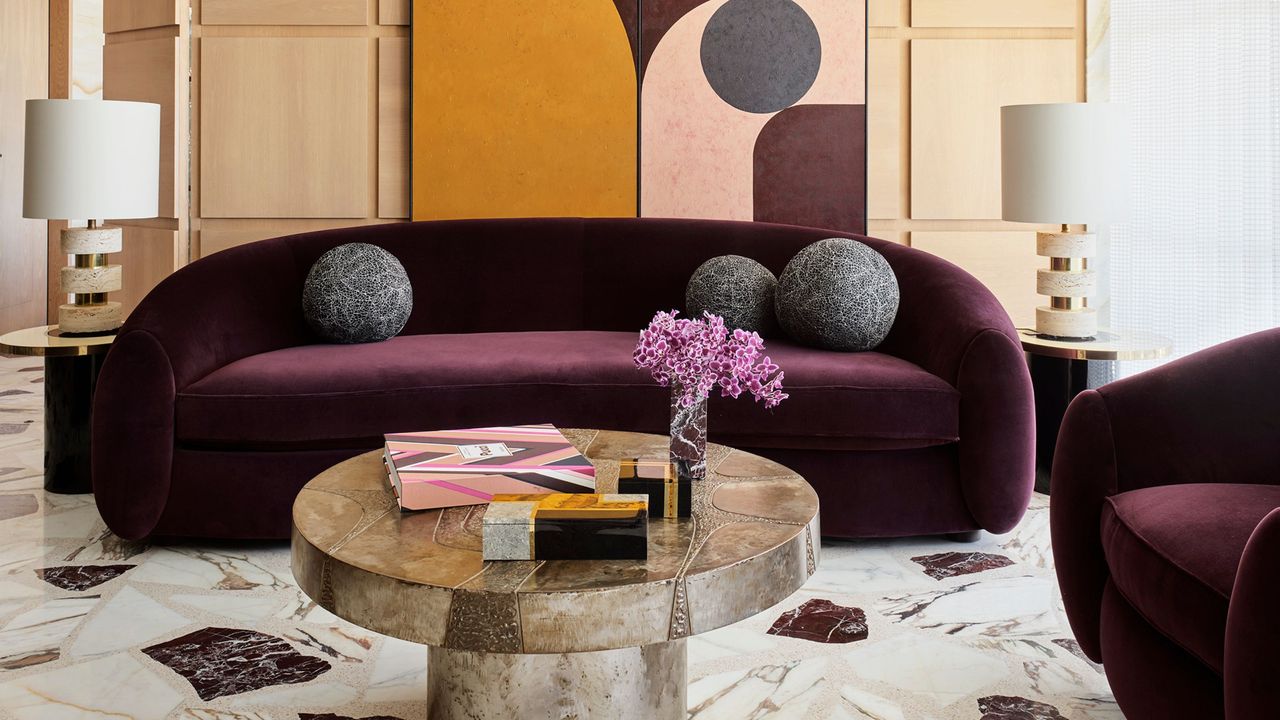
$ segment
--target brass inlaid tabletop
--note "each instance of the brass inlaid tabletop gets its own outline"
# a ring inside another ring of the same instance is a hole
[[[571,653],[628,648],[676,640],[727,625],[767,609],[797,590],[815,570],[819,551],[818,498],[805,479],[774,461],[709,443],[707,478],[694,482],[693,517],[685,519],[650,518],[648,561],[482,561],[481,552],[483,505],[401,513],[389,489],[379,450],[335,465],[305,485],[293,508],[293,571],[302,589],[322,606],[344,619],[381,633],[441,648],[492,653]],[[617,492],[618,459],[633,457],[665,458],[668,441],[666,437],[609,431],[564,429],[564,433],[596,466],[597,492]]]
[[[100,335],[90,335],[68,336],[61,333],[57,325],[46,325],[17,330],[0,336],[0,352],[23,356],[62,357],[88,355],[106,353],[116,336],[114,332]]]
[[[1056,339],[1040,335],[1031,329],[1019,328],[1018,332],[1025,352],[1037,355],[1074,360],[1094,360],[1113,361],[1158,359],[1170,355],[1172,344],[1170,340],[1152,333],[1142,332],[1099,330],[1094,340],[1072,340]]]

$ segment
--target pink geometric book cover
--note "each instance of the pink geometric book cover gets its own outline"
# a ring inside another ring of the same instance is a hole
[[[536,424],[454,430],[385,434],[384,460],[392,486],[402,510],[418,510],[488,503],[498,493],[592,493],[595,488],[594,468],[552,424]]]

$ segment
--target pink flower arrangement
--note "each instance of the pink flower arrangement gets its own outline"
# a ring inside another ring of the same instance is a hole
[[[656,382],[665,387],[674,384],[680,393],[681,406],[690,407],[707,398],[714,386],[719,385],[722,396],[736,398],[745,390],[750,391],[757,402],[763,401],[766,407],[773,408],[789,396],[782,392],[783,373],[764,352],[764,342],[758,334],[740,329],[728,330],[722,317],[709,313],[698,319],[677,318],[678,311],[656,313],[648,328],[641,332],[633,357],[636,367],[649,370]]]

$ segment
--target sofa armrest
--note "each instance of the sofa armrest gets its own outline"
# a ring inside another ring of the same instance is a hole
[[[95,391],[92,418],[91,462],[95,499],[103,519],[114,533],[128,540],[137,540],[148,536],[156,525],[168,500],[174,442],[174,407],[176,388],[170,358],[156,338],[145,330],[124,331],[117,337],[104,363]]]
[[[1225,644],[1224,679],[1226,720],[1249,720],[1280,717],[1280,658],[1275,651],[1280,645],[1280,618],[1275,614],[1280,605],[1280,576],[1275,572],[1280,566],[1280,507],[1268,514],[1251,535],[1238,568],[1229,606]]]
[[[1003,533],[1012,530],[1023,516],[1034,488],[1035,464],[1035,418],[1033,392],[1024,354],[1019,343],[998,329],[986,329],[974,336],[962,358],[955,387],[960,391],[958,454],[961,484],[968,509],[979,526],[993,533]]]
[[[1009,316],[990,290],[963,269],[928,253],[886,242],[876,246],[893,268],[899,282],[901,299],[893,330],[879,350],[913,362],[956,387],[960,394],[959,453],[960,477],[968,508],[979,526],[995,533],[1010,531],[1024,514],[1034,485],[1034,398],[1024,353]]]
[[[960,381],[960,368],[979,337],[991,331],[1004,335],[1011,341],[1013,347],[1020,348],[1020,342],[1008,314],[989,289],[966,271],[947,261],[923,251],[883,241],[875,241],[873,247],[885,257],[894,271],[900,288],[900,303],[892,331],[877,350],[908,360],[957,387]],[[1022,360],[1022,353],[1018,348],[1017,356]]]

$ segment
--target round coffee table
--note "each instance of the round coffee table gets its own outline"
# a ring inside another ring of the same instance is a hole
[[[293,507],[292,568],[299,585],[318,604],[346,620],[379,633],[429,645],[427,698],[430,718],[684,718],[686,713],[686,638],[742,620],[779,602],[800,587],[815,571],[820,544],[817,495],[803,478],[771,460],[709,443],[707,478],[695,483],[691,519],[650,519],[648,561],[482,561],[480,549],[483,505],[401,514],[389,490],[379,450],[352,458],[316,476],[300,493]],[[564,434],[595,464],[598,492],[616,492],[619,458],[667,456],[667,437],[613,431],[563,430]]]

